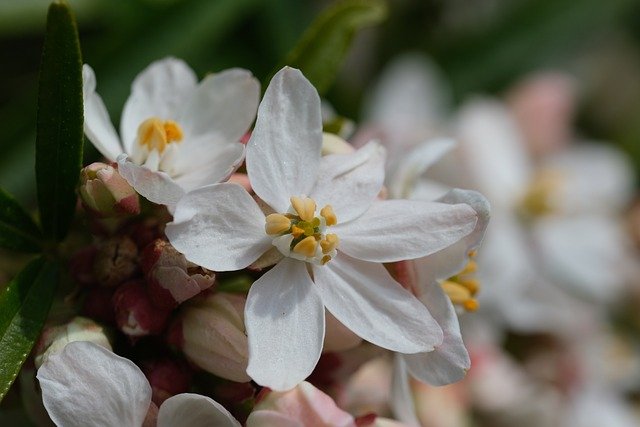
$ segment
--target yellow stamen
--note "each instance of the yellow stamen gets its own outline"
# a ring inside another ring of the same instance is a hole
[[[327,205],[321,209],[320,214],[321,216],[325,218],[326,224],[327,226],[331,226],[337,224],[337,218],[335,214],[331,205]]]
[[[463,304],[464,309],[470,312],[476,311],[479,307],[479,303],[476,299],[472,298],[473,299],[466,300]]]
[[[327,234],[324,239],[321,240],[320,243],[322,250],[323,254],[325,254],[329,253],[334,250],[337,246],[339,242],[339,237],[335,234]]]
[[[325,254],[321,260],[321,264],[324,265],[330,261],[332,259],[331,256]]]
[[[461,275],[475,273],[477,270],[477,264],[474,260],[469,260],[468,262],[460,273],[457,274]]]
[[[181,128],[176,122],[168,120],[164,121],[158,118],[151,118],[144,121],[138,128],[138,141],[140,145],[147,146],[148,150],[152,150],[155,149],[161,153],[163,152],[168,144],[181,141],[183,137],[183,133]]]
[[[303,199],[303,198],[293,196],[290,198],[291,204],[294,209],[302,220],[309,222],[313,220],[316,208],[316,204],[314,200],[307,197]]]
[[[276,235],[282,233],[290,229],[291,224],[291,220],[285,216],[277,213],[274,213],[267,216],[266,219],[265,230],[267,234],[272,235]]]
[[[303,230],[302,228],[295,226],[293,226],[291,230],[291,234],[296,238],[300,237],[301,235],[305,234],[304,228]]]
[[[461,281],[459,283],[463,286],[468,289],[471,295],[475,295],[478,291],[480,287],[480,283],[478,279],[473,278],[469,278],[470,279],[459,280]]]
[[[312,257],[315,255],[318,244],[317,240],[312,236],[310,236],[305,238],[298,243],[294,246],[293,251],[299,254],[303,255],[307,257]]]

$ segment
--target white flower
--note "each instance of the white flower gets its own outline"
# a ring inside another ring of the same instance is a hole
[[[37,376],[42,392],[43,403],[50,417],[56,425],[67,427],[82,427],[86,426],[101,427],[140,427],[145,419],[151,403],[151,386],[140,369],[132,362],[115,354],[100,346],[89,342],[78,341],[67,344],[62,351],[49,357],[38,371]],[[195,394],[183,393],[167,399],[161,406],[158,413],[158,427],[178,427],[187,425],[191,427],[221,426],[240,427],[240,423],[221,405],[207,397]]]
[[[447,247],[472,232],[477,220],[475,211],[466,204],[451,205],[428,202],[376,200],[384,178],[384,154],[374,142],[352,154],[320,156],[322,137],[320,102],[317,92],[298,70],[284,67],[273,79],[259,108],[257,122],[247,149],[247,170],[255,193],[276,213],[266,216],[251,196],[238,185],[218,184],[193,191],[181,200],[166,231],[171,243],[191,261],[215,271],[236,270],[246,267],[275,245],[285,258],[254,283],[248,295],[245,318],[249,341],[249,364],[247,372],[256,382],[276,390],[286,390],[301,382],[313,369],[320,355],[325,326],[324,307],[342,323],[361,337],[382,347],[405,353],[427,352],[442,342],[442,331],[424,306],[392,278],[380,263],[423,257]]]
[[[95,92],[96,82],[93,70],[87,65],[83,67],[85,131],[88,138],[107,159],[118,162],[120,174],[142,195],[151,201],[172,207],[182,195],[193,189],[225,180],[244,160],[244,146],[239,141],[254,120],[259,99],[260,85],[250,72],[239,69],[231,69],[207,76],[198,84],[194,72],[183,62],[173,57],[153,63],[138,75],[132,85],[132,91],[124,107],[121,119],[120,138],[116,133],[100,96]]]

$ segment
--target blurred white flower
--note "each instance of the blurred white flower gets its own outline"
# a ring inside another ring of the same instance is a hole
[[[231,69],[207,76],[198,85],[195,73],[182,61],[171,57],[151,64],[137,76],[132,85],[132,91],[124,107],[121,119],[120,136],[117,135],[101,98],[96,92],[96,80],[93,70],[86,64],[83,69],[85,133],[94,146],[111,162],[117,161],[120,174],[143,196],[153,202],[173,207],[180,197],[192,189],[226,180],[244,159],[244,145],[239,142],[254,120],[260,93],[259,83],[247,70]]]

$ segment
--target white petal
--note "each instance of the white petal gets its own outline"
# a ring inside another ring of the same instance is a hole
[[[115,161],[118,156],[123,150],[108,113],[102,99],[96,92],[96,80],[94,70],[88,65],[84,63],[83,70],[83,91],[84,113],[84,131],[87,137],[101,154],[111,161]]]
[[[357,217],[367,210],[382,188],[384,177],[384,149],[378,144],[373,142],[350,154],[335,154],[322,157],[317,182],[310,195],[318,204],[319,209],[328,204],[331,205],[338,218],[338,222],[347,222]]]
[[[145,418],[151,401],[151,388],[143,373],[134,363],[111,352],[98,345],[88,342],[77,341],[66,345],[62,352],[49,357],[38,371],[37,377],[41,386],[44,405],[52,419],[58,426],[73,427],[83,427],[88,425],[100,427],[139,427]]]
[[[458,241],[473,231],[477,221],[477,214],[469,205],[463,204],[450,205],[441,203],[400,200],[375,201],[366,212],[355,220],[345,224],[340,223],[330,229],[340,237],[338,249],[355,258],[375,262],[391,262],[422,257],[438,251]]]
[[[394,361],[394,368],[391,387],[390,406],[393,413],[397,419],[413,427],[419,427],[421,424],[417,417],[414,401],[410,386],[408,372],[403,355],[396,354]]]
[[[441,343],[443,338],[442,331],[425,306],[393,279],[381,264],[364,262],[349,257],[339,252],[336,257],[324,266],[313,266],[314,279],[325,307],[343,324],[364,339],[384,348],[408,354],[429,351]]]
[[[456,144],[454,140],[442,138],[438,139],[428,140],[420,144],[405,157],[390,181],[390,191],[394,198],[408,198],[413,195],[413,190],[416,186],[420,177],[435,163],[452,150]]]
[[[169,57],[152,63],[139,74],[133,82],[131,94],[125,104],[121,119],[121,137],[126,152],[132,155],[132,147],[136,140],[139,126],[144,121],[152,117],[156,117],[163,120],[176,120],[178,111],[185,101],[190,98],[196,87],[197,79],[194,73],[187,64],[178,59]]]
[[[259,107],[257,121],[251,138],[248,143],[246,163],[249,177],[255,192],[276,211],[284,212],[289,207],[289,197],[294,196],[309,195],[318,174],[322,141],[322,127],[320,101],[317,91],[298,69],[285,67],[274,76]]]
[[[210,398],[202,395],[187,393],[183,393],[171,397],[165,401],[160,407],[158,415],[158,427],[179,427],[183,426],[196,427],[207,427],[211,426],[222,427],[241,427],[241,425],[222,405]]]
[[[145,166],[139,166],[128,160],[126,155],[122,154],[118,159],[118,170],[123,177],[137,192],[148,200],[155,203],[167,205],[170,209],[175,206],[185,193],[183,189],[165,173],[160,171],[153,171]]]
[[[469,190],[454,189],[436,201],[449,204],[458,204],[463,203],[472,207],[477,213],[478,220],[473,231],[459,241],[433,254],[415,261],[418,274],[418,281],[422,283],[428,283],[433,280],[446,279],[458,273],[469,260],[469,252],[479,247],[484,236],[489,220],[489,213],[490,209],[488,201],[479,193]]]
[[[204,78],[197,88],[192,97],[186,101],[178,119],[185,133],[190,138],[210,134],[212,146],[216,144],[238,142],[249,129],[255,118],[260,96],[260,85],[256,78],[248,71],[240,69],[230,69],[218,73],[212,74]],[[185,141],[185,149],[189,141]]]
[[[240,143],[229,143],[224,146],[210,152],[202,155],[200,159],[195,160],[183,174],[175,177],[175,181],[187,192],[207,185],[225,181],[240,165],[244,161],[245,145]],[[185,153],[181,152],[181,158],[186,158]]]
[[[259,384],[278,391],[288,390],[300,383],[313,371],[321,354],[325,323],[322,302],[316,291],[306,268],[306,263],[288,258],[284,259],[254,283],[249,292],[245,309],[245,318],[249,347],[249,361],[247,372],[251,378]]]
[[[228,183],[212,185],[195,190],[184,196],[176,206],[173,222],[167,224],[165,232],[172,245],[190,261],[209,269],[216,271],[238,270],[249,265],[271,247],[271,238],[265,234],[265,216],[253,199],[240,185]]]
[[[433,352],[407,355],[403,356],[409,371],[417,380],[436,386],[447,385],[461,380],[466,374],[471,364],[470,358],[462,340],[458,319],[453,305],[438,283],[431,282],[421,300],[425,305],[443,330],[444,340]]]

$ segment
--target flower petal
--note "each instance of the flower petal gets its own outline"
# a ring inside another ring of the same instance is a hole
[[[204,78],[191,97],[185,103],[178,119],[186,135],[190,138],[206,135],[210,136],[210,147],[220,144],[238,142],[249,129],[255,118],[260,96],[260,85],[256,78],[247,70],[234,68],[210,75]],[[184,149],[188,149],[189,142],[185,141]]]
[[[347,222],[359,216],[367,210],[382,188],[384,177],[384,150],[378,143],[372,142],[353,153],[347,154],[335,154],[322,157],[317,182],[310,195],[317,203],[320,208],[328,204],[332,206],[334,211],[338,217],[338,222]]]
[[[326,265],[313,268],[314,280],[326,308],[343,324],[364,339],[384,348],[409,354],[430,351],[443,342],[442,331],[425,306],[393,279],[382,265],[357,260],[340,253]]]
[[[265,217],[254,200],[240,185],[226,183],[206,186],[186,194],[176,206],[173,222],[167,224],[165,232],[172,245],[190,261],[214,271],[229,271],[244,268],[253,262],[271,247],[271,238],[264,233]]]
[[[151,388],[143,373],[134,363],[111,352],[98,345],[88,342],[77,341],[69,344],[59,353],[50,356],[38,371],[37,375],[42,391],[43,402],[52,420],[58,425],[68,427],[99,426],[110,427],[114,426],[139,427],[145,418],[151,401]]]
[[[444,340],[433,352],[407,355],[403,356],[409,371],[417,380],[436,386],[447,385],[461,380],[466,374],[471,364],[469,354],[463,343],[458,320],[454,307],[440,285],[433,281],[427,288],[421,300],[425,305],[443,330]]]
[[[304,262],[285,258],[272,269],[266,273],[252,285],[248,295],[245,311],[245,321],[249,345],[249,361],[247,372],[251,378],[259,384],[278,391],[288,390],[300,383],[313,371],[320,357],[325,328],[324,309],[322,302],[314,287]]]
[[[160,407],[158,415],[158,427],[179,427],[183,426],[196,427],[207,427],[211,426],[222,427],[241,427],[241,425],[222,405],[210,398],[205,396],[191,393],[183,393],[171,397],[165,401]]]
[[[186,192],[166,173],[159,171],[153,171],[144,166],[140,166],[128,160],[126,154],[123,154],[118,157],[118,171],[137,192],[148,200],[152,202],[165,205],[172,209]]]
[[[373,262],[392,262],[423,257],[438,251],[458,241],[473,231],[477,221],[477,212],[468,205],[464,204],[449,205],[441,203],[403,200],[375,201],[366,212],[355,220],[344,224],[339,223],[330,230],[339,235],[340,241],[338,249],[355,258]]]
[[[183,174],[175,177],[175,181],[187,192],[208,185],[224,181],[243,163],[245,152],[245,145],[240,143],[230,143],[218,149],[212,150],[207,153],[203,153],[201,158],[191,164]]]
[[[256,124],[251,138],[248,143],[246,163],[249,177],[255,192],[276,211],[284,212],[289,206],[289,197],[294,196],[309,195],[316,180],[320,162],[320,154],[322,142],[322,127],[320,101],[317,91],[298,69],[285,67],[274,76],[259,107]]]
[[[394,367],[391,387],[390,406],[393,413],[397,419],[411,426],[420,426],[421,424],[416,415],[416,410],[413,397],[411,391],[409,380],[409,375],[403,355],[396,354],[394,358]]]
[[[108,113],[102,99],[96,92],[96,80],[94,71],[89,65],[83,64],[83,91],[84,113],[84,131],[87,137],[101,154],[111,161],[115,161],[118,156],[123,150]]]
[[[121,119],[121,135],[126,154],[132,154],[133,145],[136,141],[138,129],[142,122],[152,117],[157,117],[163,120],[176,120],[178,110],[192,94],[196,87],[197,79],[195,74],[186,63],[181,60],[169,57],[152,63],[139,74],[132,83],[131,94],[125,104]]]

